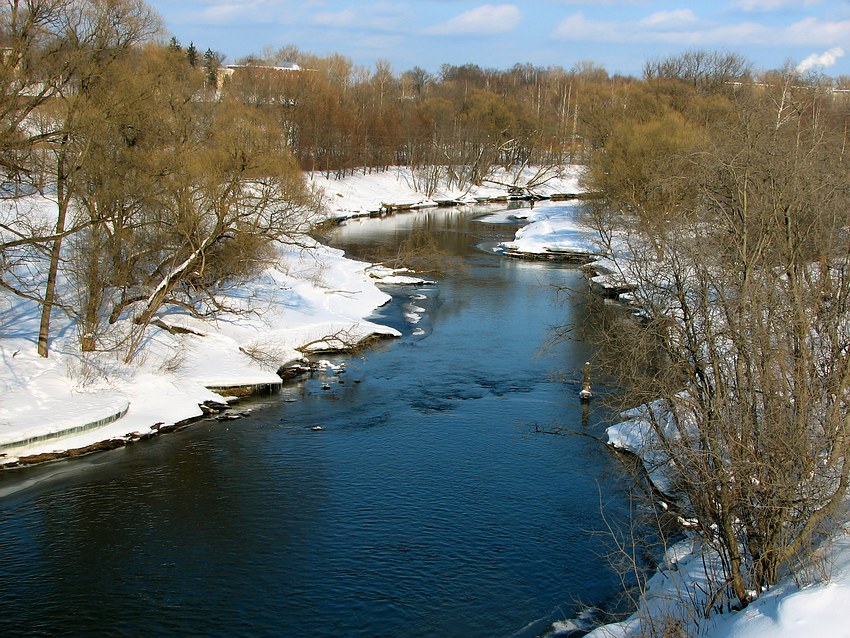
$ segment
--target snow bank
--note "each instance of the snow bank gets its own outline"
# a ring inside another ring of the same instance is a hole
[[[159,315],[165,325],[186,329],[186,334],[174,334],[154,325],[146,332],[141,353],[129,366],[120,362],[124,351],[80,354],[74,325],[66,316],[55,313],[50,358],[44,359],[34,353],[39,308],[31,302],[6,294],[0,297],[4,309],[0,345],[0,462],[13,462],[17,457],[75,449],[110,439],[149,433],[155,424],[168,425],[203,415],[199,404],[210,401],[221,403],[223,398],[207,388],[279,385],[278,366],[302,356],[299,347],[330,335],[341,335],[351,344],[374,334],[397,335],[397,331],[363,319],[390,299],[377,285],[379,279],[367,272],[369,264],[346,259],[341,251],[314,243],[310,251],[286,247],[279,252],[277,263],[248,284],[228,291],[221,296],[226,305],[245,312],[224,313],[210,321],[200,320],[172,307]]]
[[[850,638],[850,613],[846,607],[850,597],[850,538],[845,527],[821,554],[829,576],[807,585],[797,585],[793,576],[789,575],[741,611],[715,615],[708,619],[701,618],[692,610],[682,606],[683,598],[703,602],[701,590],[707,587],[701,547],[690,538],[680,542],[669,549],[659,570],[649,579],[638,611],[623,622],[602,626],[587,634],[586,638],[639,638],[655,635],[646,628],[677,627],[678,633],[665,634],[698,638]]]
[[[509,197],[509,187],[514,186],[529,194],[546,197],[558,194],[574,194],[584,192],[579,183],[585,169],[578,166],[544,169],[526,167],[517,171],[509,171],[496,167],[480,185],[471,185],[465,188],[439,188],[429,195],[422,194],[422,180],[417,178],[415,172],[407,167],[394,167],[386,171],[351,175],[341,179],[330,178],[320,171],[308,175],[309,185],[325,192],[325,205],[328,217],[335,218],[354,217],[378,212],[387,205],[412,208],[436,206],[441,202],[475,203],[482,200]]]
[[[670,635],[712,638],[850,638],[850,612],[845,605],[850,596],[850,525],[846,524],[822,546],[818,558],[824,573],[790,574],[741,611],[714,615],[705,620],[682,602],[704,605],[703,592],[709,591],[705,568],[720,574],[719,558],[709,549],[703,548],[696,537],[691,536],[669,548],[659,569],[648,581],[637,611],[625,621],[600,627],[588,634],[586,638],[637,638],[654,634],[647,632],[647,627],[676,626],[679,633]],[[664,459],[646,455],[651,448],[652,430],[646,419],[645,408],[628,412],[626,420],[607,428],[609,444],[642,456],[653,481],[664,490],[666,478]]]
[[[523,220],[528,223],[517,231],[514,240],[501,243],[497,249],[524,255],[597,255],[600,250],[595,233],[580,221],[580,202],[570,201],[568,202],[541,202],[533,208],[516,211],[504,211],[483,217],[480,221],[492,223],[503,223]]]
[[[850,611],[847,606],[850,599],[850,538],[846,535],[850,529],[845,528],[842,535],[836,538],[824,553],[823,559],[830,572],[829,580],[802,587],[795,584],[792,578],[788,577],[740,612],[721,616],[715,619],[714,626],[708,628],[705,634],[707,638],[850,638]]]

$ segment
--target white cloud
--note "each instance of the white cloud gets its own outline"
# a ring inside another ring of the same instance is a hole
[[[184,12],[183,21],[189,20],[194,23],[207,24],[223,24],[227,25],[236,24],[254,23],[261,21],[281,20],[291,14],[288,3],[275,0],[203,0],[197,3],[207,6],[196,15],[193,9],[190,9],[187,2],[174,2],[173,4]],[[158,4],[163,5],[162,0]]]
[[[811,17],[786,26],[774,26],[752,21],[729,24],[686,24],[672,25],[657,20],[651,16],[638,21],[604,21],[587,19],[582,13],[576,13],[564,19],[553,32],[553,37],[561,40],[611,42],[660,42],[679,45],[707,47],[739,46],[743,43],[752,46],[775,46],[780,44],[791,46],[808,46],[839,45],[850,41],[850,20],[840,21],[826,21]]]
[[[506,33],[515,29],[522,19],[522,14],[516,6],[511,4],[493,5],[487,4],[467,11],[443,23],[435,25],[426,29],[426,33],[437,35],[459,35],[492,34]]]
[[[684,24],[699,22],[696,15],[691,9],[679,9],[671,11],[660,11],[640,20],[640,24],[645,26],[656,27],[674,26]]]
[[[791,25],[786,31],[787,36],[791,42],[799,44],[827,45],[833,43],[837,44],[850,42],[850,20],[838,21],[824,21],[813,18],[807,18]]]
[[[835,47],[821,54],[812,54],[804,59],[798,66],[796,70],[800,73],[804,73],[816,67],[820,67],[827,68],[832,66],[841,58],[845,55],[844,49],[840,47]]]
[[[207,22],[217,24],[225,24],[234,19],[243,18],[246,8],[255,10],[256,6],[249,3],[248,7],[238,2],[224,2],[226,3],[215,4],[205,9],[201,13],[201,22]]]
[[[330,9],[328,0],[303,0],[299,2],[292,0],[196,0],[196,4],[201,4],[205,7],[197,14],[187,8],[189,0],[182,0],[178,3],[184,11],[183,23],[190,18],[201,24],[222,24],[231,26],[261,23],[267,25],[272,23],[291,24],[309,24],[339,29],[362,28],[381,30],[397,30],[403,25],[407,15],[403,4],[396,2],[382,2],[360,7],[350,7],[338,10]],[[158,0],[161,5],[166,0]]]
[[[747,12],[770,12],[785,8],[797,8],[802,5],[805,6],[812,6],[820,4],[821,0],[734,0],[729,4],[732,8]]]
[[[561,4],[572,6],[576,5],[591,6],[623,6],[646,5],[648,0],[561,0]]]
[[[561,21],[554,31],[553,36],[560,39],[573,40],[602,41],[615,41],[620,39],[619,32],[621,28],[621,23],[590,20],[585,17],[583,13],[579,12],[565,18]]]
[[[311,22],[322,26],[345,27],[350,26],[356,22],[358,18],[357,12],[353,9],[348,9],[336,12],[321,12],[317,14],[312,18]]]
[[[362,28],[381,31],[398,31],[404,22],[406,15],[402,6],[388,3],[373,4],[366,8],[350,8],[339,11],[326,11],[320,12],[306,19],[309,23],[321,26],[346,29],[355,28]]]

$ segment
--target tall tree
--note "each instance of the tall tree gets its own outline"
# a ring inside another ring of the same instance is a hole
[[[54,96],[40,120],[43,127],[41,133],[44,138],[49,140],[48,147],[54,158],[55,171],[52,175],[57,208],[55,235],[49,245],[49,265],[45,283],[37,348],[40,356],[48,356],[51,314],[56,302],[56,287],[64,237],[72,231],[67,227],[70,203],[74,193],[73,179],[87,155],[91,139],[79,124],[85,120],[90,93],[96,91],[105,71],[134,46],[159,32],[160,24],[158,17],[142,0],[86,0],[59,7],[61,19],[68,30],[62,33],[67,42],[69,61],[65,65],[70,78]]]
[[[287,145],[285,133],[263,107],[227,97],[214,101],[198,100],[205,80],[202,70],[189,67],[182,56],[151,45],[116,66],[99,103],[102,125],[90,143],[88,160],[80,169],[77,194],[91,226],[77,238],[78,257],[74,273],[79,293],[85,348],[98,348],[97,337],[121,316],[131,319],[138,328],[133,334],[137,339],[164,304],[175,304],[192,313],[210,314],[223,309],[220,293],[223,288],[261,270],[273,256],[275,242],[298,242],[310,228],[316,208]],[[134,357],[137,341],[127,341],[126,359]]]
[[[204,54],[204,61],[203,65],[206,76],[207,85],[210,89],[215,90],[218,88],[218,73],[225,56],[218,52],[214,52],[212,49],[208,48]]]
[[[186,58],[188,62],[191,67],[196,67],[199,61],[199,56],[198,51],[193,42],[190,43],[186,50]]]

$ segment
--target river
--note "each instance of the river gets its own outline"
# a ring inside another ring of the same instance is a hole
[[[0,592],[0,628],[4,635],[173,635],[481,637],[548,635],[555,621],[573,618],[587,606],[606,604],[618,590],[619,580],[605,562],[601,502],[609,516],[622,516],[627,508],[620,469],[601,444],[588,437],[535,433],[556,428],[601,435],[610,416],[598,401],[584,414],[578,396],[581,364],[593,354],[581,339],[581,327],[593,319],[581,297],[587,285],[575,267],[505,259],[486,250],[493,242],[511,237],[516,228],[473,220],[481,211],[439,209],[376,220],[353,221],[333,231],[332,242],[354,255],[390,254],[412,231],[436,240],[440,249],[438,285],[388,288],[394,299],[374,317],[401,330],[404,336],[353,357],[333,359],[345,372],[320,374],[285,387],[278,395],[248,403],[252,414],[238,421],[202,421],[178,433],[87,458],[0,475]],[[545,347],[554,324],[576,323],[575,338]],[[578,290],[574,295],[556,294],[556,288]]]

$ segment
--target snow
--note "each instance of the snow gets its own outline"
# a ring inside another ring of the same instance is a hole
[[[580,221],[581,203],[573,200],[566,202],[545,202],[538,204],[533,208],[520,211],[506,211],[485,216],[480,220],[492,223],[514,222],[519,219],[528,223],[517,232],[513,241],[501,243],[500,249],[525,254],[562,254],[566,253],[595,254],[600,251],[595,233]]]
[[[431,280],[425,280],[413,274],[411,270],[406,268],[392,269],[378,264],[370,266],[367,270],[369,275],[381,281],[382,283],[390,285],[405,285],[432,284],[437,283]]]
[[[661,409],[661,405],[653,404],[628,411],[622,415],[626,420],[608,427],[606,431],[609,444],[616,448],[629,451],[641,457],[650,479],[664,494],[672,494],[671,479],[674,473],[671,461],[657,443],[657,436],[648,418],[648,410],[654,410],[656,419],[666,438],[670,440],[677,438],[678,428],[671,420],[669,412]],[[686,427],[683,423],[679,427]]]
[[[740,612],[717,617],[715,625],[705,634],[710,638],[780,638],[817,637],[850,638],[850,611],[847,606],[850,601],[850,539],[846,534],[835,539],[827,552],[825,559],[831,573],[829,581],[801,587],[787,579]]]
[[[689,538],[669,548],[662,567],[648,581],[640,610],[623,622],[600,627],[588,634],[586,638],[634,638],[654,634],[642,633],[642,623],[647,624],[650,617],[658,628],[662,619],[679,622],[681,633],[676,635],[705,638],[850,638],[850,613],[846,607],[850,597],[850,538],[845,527],[826,548],[822,557],[827,574],[808,584],[798,585],[790,575],[741,611],[714,615],[707,619],[695,618],[692,611],[679,606],[681,592],[700,602],[699,586],[705,584],[705,574],[699,547]]]
[[[649,580],[638,610],[625,621],[601,627],[588,634],[588,638],[639,638],[648,618],[657,623],[664,618],[680,623],[681,635],[712,638],[850,638],[850,609],[846,606],[850,598],[850,522],[839,526],[833,538],[827,540],[818,551],[816,568],[807,573],[788,574],[769,590],[740,611],[714,615],[707,619],[696,618],[691,609],[682,608],[680,594],[685,593],[689,599],[702,604],[701,592],[707,590],[705,565],[720,572],[719,558],[708,549],[704,551],[696,537],[690,536],[668,549],[660,568]],[[650,475],[663,491],[665,485],[664,460],[646,456],[647,443],[652,437],[651,429],[643,412],[646,408],[627,412],[625,420],[607,429],[608,441],[613,446],[631,451],[643,457]]]
[[[472,204],[486,198],[506,197],[507,191],[506,184],[529,185],[530,191],[539,196],[548,197],[554,194],[574,194],[582,192],[580,181],[583,171],[583,167],[571,166],[564,169],[557,168],[543,169],[527,167],[515,172],[510,172],[503,169],[495,169],[481,185],[471,185],[465,188],[441,188],[427,196],[416,188],[422,182],[409,167],[394,167],[387,171],[352,175],[338,180],[321,173],[312,173],[309,179],[310,186],[324,191],[328,216],[332,218],[345,218],[379,212],[386,204],[416,208],[434,206],[439,202],[452,201]]]
[[[0,298],[4,314],[0,343],[0,451],[0,462],[11,463],[19,457],[74,449],[115,438],[148,433],[155,424],[168,425],[203,415],[199,404],[209,401],[222,402],[224,397],[208,389],[281,383],[276,370],[285,363],[302,358],[299,347],[337,333],[352,343],[376,333],[397,336],[398,331],[363,319],[391,298],[378,287],[381,278],[403,277],[406,282],[420,281],[408,273],[399,275],[393,271],[369,272],[369,264],[347,259],[341,251],[317,244],[309,251],[290,247],[279,250],[277,263],[248,284],[228,291],[221,296],[226,305],[249,312],[225,313],[211,321],[203,321],[175,309],[166,310],[160,317],[166,324],[187,329],[192,333],[176,335],[152,325],[145,335],[141,354],[129,365],[122,363],[122,352],[79,353],[74,324],[60,312],[54,314],[50,357],[44,360],[35,353],[39,309],[32,303],[5,293]],[[102,426],[78,431],[108,420],[114,420]]]

